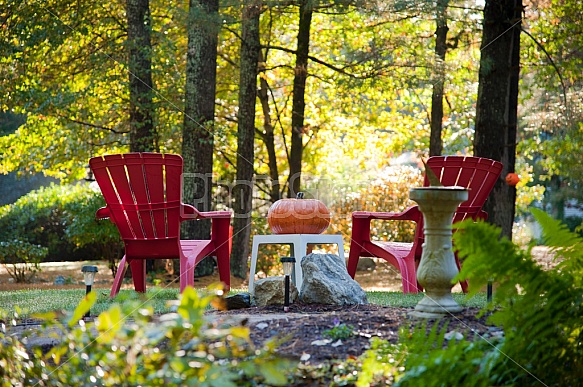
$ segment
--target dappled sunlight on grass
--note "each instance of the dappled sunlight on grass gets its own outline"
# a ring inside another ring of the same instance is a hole
[[[39,289],[35,290],[0,291],[0,307],[11,313],[15,311],[16,307],[20,308],[19,318],[30,318],[33,314],[55,311],[73,311],[85,295],[85,291],[81,289]],[[179,299],[179,291],[175,288],[168,288],[150,287],[145,294],[138,293],[130,289],[121,290],[117,297],[109,299],[109,289],[96,289],[97,300],[91,309],[92,315],[96,315],[107,309],[113,304],[134,301],[142,301],[144,305],[152,306],[154,310],[158,314],[171,312],[171,308],[168,302]],[[367,291],[368,303],[384,306],[395,307],[414,307],[424,294],[404,294],[400,292],[374,291]],[[483,292],[468,300],[463,293],[454,293],[453,297],[460,305],[468,307],[482,307],[486,305],[486,297]],[[246,289],[231,289],[229,295],[246,292]]]
[[[383,306],[402,307],[413,307],[421,300],[425,293],[412,293],[404,294],[400,292],[367,291],[367,296],[369,303]],[[468,299],[464,293],[452,293],[454,300],[463,306],[470,307],[484,307],[486,304],[486,295],[482,293]]]

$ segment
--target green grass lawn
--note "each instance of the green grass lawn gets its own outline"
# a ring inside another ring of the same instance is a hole
[[[7,291],[0,292],[0,308],[11,315],[19,309],[18,318],[28,318],[35,314],[56,311],[73,311],[85,294],[85,289],[53,289],[49,290],[29,290]],[[171,311],[167,301],[177,300],[179,295],[178,289],[150,287],[144,295],[131,290],[122,290],[114,300],[109,299],[109,289],[95,289],[97,296],[97,301],[91,310],[92,315],[96,315],[109,308],[112,304],[132,300],[143,301],[144,305],[153,306],[155,313],[165,313]],[[403,307],[414,307],[424,294],[405,294],[397,292],[368,291],[367,296],[370,303],[384,306]],[[461,305],[471,307],[483,307],[486,303],[486,294],[479,294],[468,300],[464,294],[454,293],[454,299]],[[247,289],[234,289],[229,294],[234,294],[245,291]]]

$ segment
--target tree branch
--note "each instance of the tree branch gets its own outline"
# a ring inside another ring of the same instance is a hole
[[[558,76],[563,90],[563,102],[568,112],[567,99],[567,88],[564,81],[561,73],[559,69],[549,53],[547,51],[540,42],[535,39],[534,36],[527,31],[523,28],[521,28],[522,32],[523,32],[532,39],[535,44],[542,50],[547,57],[550,63],[554,69]]]
[[[97,129],[101,130],[105,130],[111,132],[115,134],[126,134],[130,132],[128,131],[118,131],[114,129],[103,126],[93,124],[70,118],[64,115],[57,114],[57,116],[71,122]]]

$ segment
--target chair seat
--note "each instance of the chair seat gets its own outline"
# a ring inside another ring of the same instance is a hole
[[[375,246],[383,251],[389,251],[398,259],[403,259],[410,254],[413,244],[413,243],[402,242],[380,241],[371,241],[364,245],[366,251],[366,247],[370,245]]]

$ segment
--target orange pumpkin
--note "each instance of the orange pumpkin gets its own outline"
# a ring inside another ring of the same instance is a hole
[[[506,183],[511,186],[515,186],[520,180],[519,176],[515,173],[508,173],[505,178]]]
[[[330,223],[330,213],[324,203],[316,199],[303,199],[303,192],[297,193],[297,198],[285,199],[278,200],[269,208],[267,220],[273,234],[319,234],[324,232],[328,227]]]

